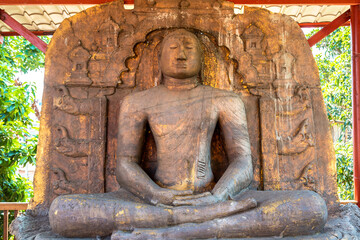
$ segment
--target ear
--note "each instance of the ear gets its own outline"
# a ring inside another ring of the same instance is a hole
[[[163,84],[163,78],[160,66],[159,67],[157,73],[158,74],[154,74],[155,78],[155,84],[154,82],[155,86],[157,86]]]
[[[203,84],[204,80],[204,71],[205,67],[204,54],[202,54],[201,61],[201,67],[200,71],[198,75],[198,82],[199,84]]]
[[[154,81],[155,86],[159,86],[157,85],[163,84],[163,80],[161,68],[161,56],[162,46],[160,45],[159,47],[159,45],[155,47],[159,50],[157,50],[157,69],[154,67],[156,64],[153,64],[153,75],[155,79],[155,83]],[[162,44],[162,41],[161,42]]]

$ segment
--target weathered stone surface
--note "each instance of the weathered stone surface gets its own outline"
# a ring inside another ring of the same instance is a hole
[[[246,8],[243,15],[234,15],[229,2],[201,1],[184,6],[175,1],[156,1],[152,7],[145,1],[137,1],[134,10],[124,10],[123,3],[119,1],[94,7],[64,21],[55,34],[47,50],[44,99],[43,104],[37,171],[35,179],[35,203],[48,205],[60,193],[90,193],[114,191],[119,188],[114,176],[118,110],[123,97],[130,93],[150,88],[160,83],[157,59],[158,43],[170,28],[189,28],[194,30],[203,43],[205,67],[203,84],[222,89],[231,90],[241,95],[246,107],[254,168],[254,187],[261,189],[312,189],[324,196],[330,206],[336,201],[335,166],[333,150],[323,102],[320,91],[318,72],[309,47],[301,29],[289,17],[254,8]],[[89,142],[86,153],[62,153],[53,149],[53,144],[60,143],[55,133],[57,126],[67,130],[69,140]],[[149,132],[143,166],[150,172],[156,159],[156,150]],[[215,166],[219,166],[219,176],[227,163],[222,147],[214,147],[212,151]],[[222,146],[215,136],[213,146]],[[102,162],[95,167],[91,161]],[[285,88],[291,84],[291,91]],[[93,113],[80,111],[89,111],[94,108]],[[302,123],[304,129],[298,129]],[[75,180],[78,184],[73,186]]]
[[[360,210],[356,205],[352,204],[342,205],[328,220],[323,233],[311,236],[291,237],[286,237],[280,238],[286,240],[332,240],[356,240],[360,238]],[[61,237],[49,232],[49,224],[47,216],[34,218],[27,214],[19,217],[11,226],[11,231],[16,233],[16,239],[21,240],[40,239],[44,240],[53,239],[64,240],[69,239]],[[273,238],[245,238],[249,240],[253,239],[266,240],[275,239]],[[88,240],[83,238],[82,238],[84,240]]]
[[[216,88],[231,91],[240,96],[245,105],[254,175],[252,189],[265,190],[311,190],[320,194],[326,201],[330,212],[337,210],[337,200],[335,157],[324,103],[322,98],[317,67],[306,39],[296,22],[284,15],[271,13],[262,9],[246,7],[244,14],[234,15],[232,3],[223,1],[197,1],[163,0],[153,1],[137,0],[133,10],[125,10],[121,0],[88,9],[64,21],[54,35],[47,49],[45,69],[45,82],[36,171],[34,204],[30,208],[38,206],[47,209],[56,197],[63,194],[84,194],[110,192],[120,190],[115,177],[116,153],[118,142],[119,108],[125,96],[161,85],[161,73],[158,63],[160,44],[166,34],[175,29],[187,29],[194,33],[199,40],[203,51],[202,84]],[[212,140],[211,148],[212,168],[215,180],[220,178],[229,164],[218,126]],[[154,176],[157,166],[157,151],[153,134],[148,126],[141,166],[150,177]]]
[[[25,214],[19,216],[11,223],[10,228],[10,232],[19,240],[27,240],[34,239],[39,233],[51,231],[51,228],[49,222],[48,214],[48,210],[40,207],[36,207],[35,209],[26,211]]]

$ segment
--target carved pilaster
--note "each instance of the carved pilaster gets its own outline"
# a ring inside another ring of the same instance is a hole
[[[59,87],[53,103],[57,117],[55,120],[56,124],[53,129],[53,134],[54,149],[57,153],[52,168],[54,173],[52,183],[55,187],[53,192],[56,196],[57,194],[80,193],[99,193],[104,192],[104,176],[105,156],[106,126],[107,100],[104,95],[113,93],[113,89],[78,88],[68,88],[63,86]]]
[[[260,96],[260,114],[261,130],[263,181],[264,190],[308,189],[316,190],[316,180],[313,175],[313,169],[316,168],[316,159],[313,116],[310,98],[308,89],[295,81],[294,76],[294,65],[296,60],[293,55],[284,51],[281,51],[274,55],[272,63],[275,78],[272,83],[268,88],[252,88],[251,92]]]

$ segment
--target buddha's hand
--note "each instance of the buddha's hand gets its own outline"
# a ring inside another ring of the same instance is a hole
[[[173,201],[178,197],[184,196],[188,196],[193,194],[193,191],[191,190],[175,190],[163,188],[159,188],[161,189],[157,189],[155,193],[153,195],[152,199],[150,200],[152,204],[156,205],[160,204],[167,205],[173,205]]]
[[[222,198],[212,194],[213,193],[207,192],[199,194],[186,196],[177,196],[175,197],[175,201],[173,201],[173,205],[177,206],[190,205],[194,206],[199,205],[207,205],[216,203],[224,201],[225,199]]]

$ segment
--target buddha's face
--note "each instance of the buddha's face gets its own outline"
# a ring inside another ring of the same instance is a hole
[[[193,77],[197,75],[201,69],[201,49],[198,41],[195,35],[185,31],[180,31],[169,37],[164,40],[161,52],[160,63],[160,67],[163,75],[177,79],[183,79]]]

